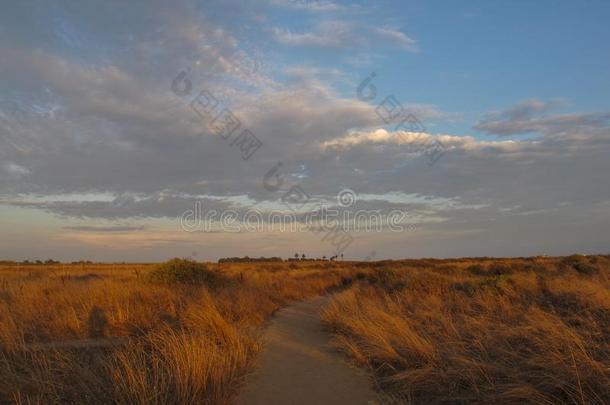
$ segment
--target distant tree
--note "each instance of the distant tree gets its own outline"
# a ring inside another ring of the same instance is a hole
[[[302,260],[305,260],[306,258],[306,256],[303,252],[302,256]]]
[[[220,258],[218,259],[218,263],[230,263],[235,262],[233,263],[246,262],[282,262],[283,260],[279,257],[268,257],[250,258],[247,256],[243,257],[238,257]]]
[[[342,252],[340,256],[342,261],[343,261],[343,255]]]
[[[326,256],[323,256],[322,259],[325,260],[326,260]]]
[[[294,256],[296,260],[297,259],[299,258],[299,254],[297,253],[296,252]]]

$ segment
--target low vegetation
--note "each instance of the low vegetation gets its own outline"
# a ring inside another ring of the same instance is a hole
[[[372,271],[364,277],[365,282],[336,296],[323,315],[326,325],[335,333],[335,343],[359,365],[368,368],[374,375],[379,389],[387,393],[391,400],[402,403],[469,403],[610,404],[610,260],[604,257],[571,256],[563,259],[436,261],[426,263],[396,262]]]
[[[186,259],[175,258],[167,262],[155,266],[155,268],[146,275],[146,280],[152,283],[204,285],[212,287],[218,284],[221,278],[218,272],[211,271],[206,264]]]
[[[610,258],[602,256],[572,256],[563,258],[420,260],[366,262],[274,261],[203,263],[178,259],[159,265],[101,264],[0,264],[0,403],[31,404],[75,403],[160,404],[229,404],[261,348],[260,332],[273,312],[292,301],[330,292],[337,292],[322,317],[336,345],[357,364],[368,369],[391,403],[555,403],[610,404]]]
[[[174,259],[162,265],[104,265],[100,264],[6,265],[0,267],[0,403],[34,404],[71,403],[165,404],[228,403],[261,347],[260,328],[274,311],[289,302],[320,294],[339,286],[347,270],[316,268],[305,263],[295,269],[281,263],[206,265],[186,260]]]

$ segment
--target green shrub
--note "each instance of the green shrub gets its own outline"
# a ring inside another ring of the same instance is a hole
[[[204,284],[210,286],[215,285],[219,280],[218,274],[210,270],[205,264],[196,262],[192,260],[186,259],[174,258],[164,263],[157,265],[151,272],[147,274],[146,280],[153,283],[174,284]]]

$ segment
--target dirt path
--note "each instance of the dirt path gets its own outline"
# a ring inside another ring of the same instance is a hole
[[[349,366],[340,354],[333,350],[329,345],[329,335],[322,330],[319,314],[320,309],[329,301],[329,297],[319,297],[301,302],[281,310],[275,315],[265,333],[265,348],[259,359],[258,368],[250,377],[244,389],[235,402],[240,405],[305,404],[311,405],[324,404],[377,404],[376,397],[365,374]]]

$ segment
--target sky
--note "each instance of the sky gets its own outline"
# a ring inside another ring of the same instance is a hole
[[[293,256],[296,251],[314,257],[342,254],[348,259],[423,257],[555,255],[578,253],[608,253],[610,242],[610,52],[610,4],[606,1],[396,1],[356,2],[325,0],[194,1],[58,1],[26,0],[0,4],[0,258],[13,260],[40,259],[115,261],[159,261],[178,256],[210,261],[225,256]],[[319,207],[340,212],[367,212],[397,221],[377,228],[359,228],[340,221],[328,226],[294,230],[271,227],[273,213],[293,214],[295,224]],[[256,212],[264,223],[260,228],[248,228],[248,212]]]

